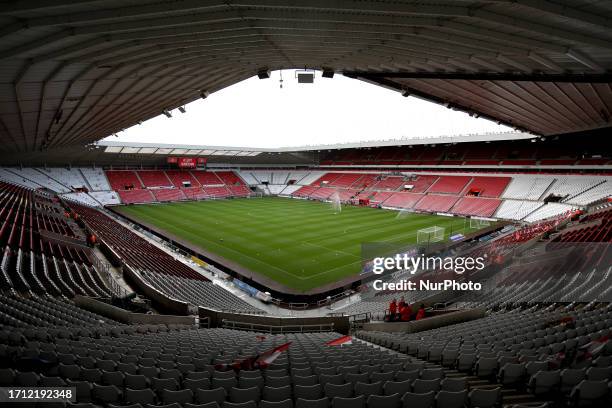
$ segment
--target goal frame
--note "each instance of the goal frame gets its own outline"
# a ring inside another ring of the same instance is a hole
[[[425,228],[417,230],[417,244],[426,244],[440,242],[444,240],[445,234],[445,228],[438,226],[433,226]]]

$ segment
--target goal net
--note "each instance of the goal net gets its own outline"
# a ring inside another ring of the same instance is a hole
[[[445,228],[437,226],[432,226],[434,227],[430,227],[418,230],[417,235],[417,244],[425,244],[443,241],[445,232]]]
[[[490,224],[488,220],[481,219],[475,218],[470,218],[470,229],[480,229],[489,226]]]

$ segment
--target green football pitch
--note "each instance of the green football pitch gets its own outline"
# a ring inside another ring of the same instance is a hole
[[[296,290],[304,292],[361,273],[361,243],[379,243],[406,244],[417,243],[417,230],[433,226],[443,227],[447,238],[450,233],[464,232],[470,226],[463,218],[411,213],[407,214],[389,210],[350,206],[343,206],[340,212],[336,212],[330,203],[283,198],[250,198],[117,207],[118,211],[132,219],[154,226],[196,246],[236,263],[251,271],[258,273]]]

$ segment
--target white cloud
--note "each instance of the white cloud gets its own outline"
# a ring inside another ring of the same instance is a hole
[[[273,72],[270,79],[259,80],[256,76],[214,93],[204,100],[199,100],[186,106],[186,113],[182,114],[177,110],[172,111],[172,119],[162,115],[119,133],[118,138],[112,137],[106,139],[114,141],[274,148],[318,144],[325,144],[390,139],[507,131],[511,129],[486,120],[471,118],[466,114],[415,98],[406,98],[396,92],[337,74],[333,79],[322,78],[318,71],[314,84],[298,84],[293,70],[282,71],[283,87],[279,87],[280,71]]]

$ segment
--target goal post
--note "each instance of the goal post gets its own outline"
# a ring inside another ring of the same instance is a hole
[[[491,224],[488,220],[476,218],[470,218],[470,229],[480,229],[486,227],[487,227]]]
[[[417,244],[427,244],[432,243],[439,242],[444,240],[445,232],[445,228],[437,226],[433,226],[431,227],[425,228],[418,230],[417,235]]]

